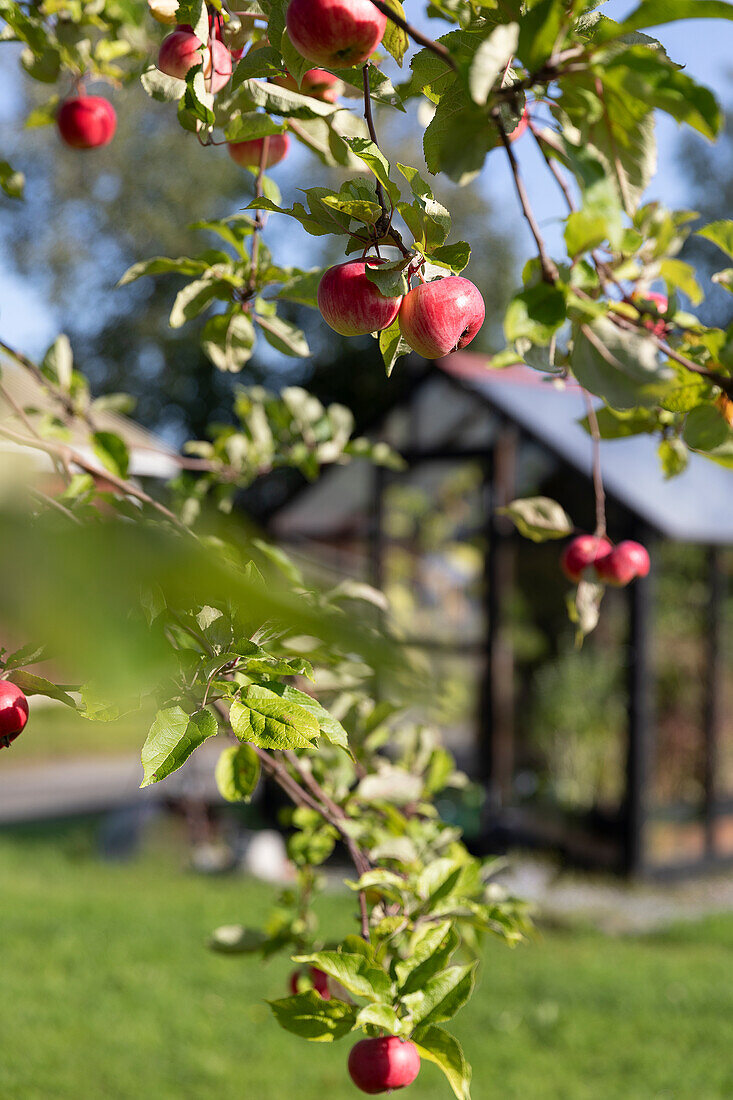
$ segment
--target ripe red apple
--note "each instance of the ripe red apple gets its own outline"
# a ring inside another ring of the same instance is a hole
[[[28,719],[29,709],[27,700],[23,692],[14,684],[3,679],[0,683],[0,748],[9,746],[12,741],[22,732]]]
[[[385,297],[365,275],[367,263],[372,267],[384,261],[376,259],[367,260],[352,260],[329,268],[324,274],[319,285],[317,297],[319,309],[327,324],[338,333],[345,336],[363,335],[384,329],[393,322],[399,311],[402,297]]]
[[[613,548],[608,538],[587,534],[574,537],[563,549],[560,561],[563,572],[567,578],[575,583],[579,582],[583,577],[584,572],[595,563],[597,559],[607,554]]]
[[[290,139],[287,133],[270,135],[267,139],[262,138],[246,141],[229,143],[229,154],[236,163],[243,167],[259,167],[262,155],[263,144],[266,139],[268,144],[265,167],[271,167],[284,159],[289,149]]]
[[[286,26],[291,42],[303,57],[328,68],[347,68],[364,63],[380,43],[385,32],[387,19],[369,0],[291,0],[286,13]]]
[[[328,980],[328,976],[322,971],[315,967],[310,967],[307,972],[307,976],[314,990],[325,1000],[329,1000],[331,995]],[[290,990],[293,995],[297,994],[301,991],[299,987],[301,977],[305,976],[302,970],[296,970],[291,975],[289,985]]]
[[[115,110],[109,101],[102,97],[81,94],[63,101],[57,113],[56,121],[59,134],[64,143],[75,149],[89,149],[101,147],[109,143],[114,136],[117,122]]]
[[[645,303],[654,305],[661,314],[666,313],[669,303],[667,296],[659,292],[649,291],[644,293],[636,292],[632,295],[632,299],[643,313]],[[667,334],[669,327],[665,320],[646,317],[643,321],[643,327],[662,339]]]
[[[402,335],[414,350],[427,359],[439,358],[468,345],[475,337],[484,321],[485,308],[482,296],[473,283],[459,276],[450,276],[416,286],[404,297],[400,311],[399,320]]]
[[[335,103],[343,89],[343,83],[336,76],[324,69],[317,68],[309,70],[305,73],[299,87],[294,77],[288,72],[272,79],[273,83],[281,87],[330,103]]]
[[[349,1073],[355,1085],[362,1091],[368,1094],[379,1094],[408,1086],[417,1078],[420,1068],[420,1058],[416,1045],[410,1041],[406,1041],[394,1036],[376,1038],[367,1038],[357,1043],[351,1050],[348,1061]]]
[[[616,586],[624,586],[637,577],[647,576],[650,570],[650,559],[647,550],[640,544],[631,540],[627,540],[620,543],[603,556],[597,559],[595,563],[595,569],[599,578],[609,584]]]
[[[213,93],[221,91],[229,81],[232,71],[232,57],[224,43],[217,39],[212,41],[209,47],[204,48],[199,38],[187,28],[180,27],[164,39],[159,52],[157,66],[160,71],[172,77],[184,80],[189,70],[203,61],[203,70],[207,88]]]

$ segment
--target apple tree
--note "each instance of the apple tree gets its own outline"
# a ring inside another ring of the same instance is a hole
[[[587,428],[595,459],[596,529],[581,533],[554,500],[516,500],[505,509],[522,533],[535,540],[574,536],[562,553],[561,568],[578,589],[572,607],[581,635],[594,626],[605,584],[628,584],[651,568],[647,551],[636,543],[613,544],[606,527],[599,440],[638,433],[654,435],[666,477],[681,473],[691,451],[733,465],[733,331],[704,325],[693,311],[705,298],[695,270],[678,255],[692,232],[712,241],[724,256],[714,282],[732,290],[733,221],[697,225],[696,214],[643,201],[656,164],[654,113],[660,110],[712,140],[722,124],[716,97],[686,74],[647,31],[677,18],[732,19],[733,8],[719,0],[645,0],[619,23],[585,0],[435,0],[407,16],[399,0],[242,0],[235,11],[222,0],[46,0],[32,5],[0,0],[5,40],[21,43],[20,64],[52,92],[27,123],[56,125],[61,140],[94,169],[94,149],[114,140],[116,117],[106,86],[124,111],[124,87],[135,81],[178,114],[181,141],[197,142],[213,168],[224,144],[250,192],[247,207],[217,221],[196,210],[202,230],[217,238],[194,255],[142,260],[120,275],[121,283],[174,273],[186,280],[170,305],[174,329],[207,312],[201,344],[214,370],[238,372],[261,338],[288,356],[308,356],[307,338],[283,313],[287,302],[311,306],[341,335],[374,334],[374,369],[391,373],[410,350],[432,359],[469,345],[485,320],[482,290],[466,277],[472,243],[451,238],[451,213],[435,196],[431,176],[470,186],[493,157],[504,158],[535,246],[504,318],[505,348],[486,369],[525,363],[559,385],[572,379],[587,394]],[[388,633],[382,594],[359,584],[316,590],[283,553],[244,530],[232,509],[237,490],[286,465],[313,479],[324,465],[362,458],[399,465],[399,455],[352,434],[352,415],[293,386],[277,395],[257,387],[238,391],[231,421],[172,457],[180,471],[163,494],[132,477],[128,444],[99,420],[121,395],[93,398],[62,335],[38,364],[4,343],[0,350],[42,388],[54,414],[18,403],[0,381],[9,416],[0,427],[5,442],[37,454],[55,474],[49,483],[30,476],[5,503],[2,557],[8,576],[19,561],[34,584],[2,595],[5,619],[29,644],[3,656],[0,744],[8,747],[27,723],[29,694],[47,694],[101,722],[152,697],[159,708],[142,751],[144,786],[167,777],[218,731],[231,736],[215,771],[224,798],[247,801],[266,773],[292,801],[289,852],[298,874],[262,930],[227,925],[211,935],[214,950],[263,956],[286,950],[295,961],[290,992],[270,1002],[277,1023],[305,1040],[330,1042],[360,1031],[347,1066],[357,1088],[372,1094],[408,1086],[426,1059],[439,1065],[458,1100],[469,1097],[470,1071],[458,1041],[443,1027],[472,996],[481,939],[493,934],[514,945],[528,929],[525,909],[490,882],[492,866],[474,858],[435,809],[436,794],[467,782],[419,713],[422,672]],[[322,865],[339,843],[352,861],[353,923],[337,943],[322,941],[311,909]],[[294,219],[309,236],[338,238],[346,258],[326,271],[281,264],[267,246],[269,217]],[[424,165],[391,164],[380,147],[377,121],[383,111],[405,111],[423,131]],[[275,178],[296,141],[333,171],[333,187],[305,187],[283,197]],[[533,189],[553,187],[564,222],[561,250],[549,249],[533,209]],[[50,653],[63,658],[77,680],[60,686],[28,670]],[[525,181],[514,149],[518,141],[535,142],[546,174]],[[9,200],[21,200],[24,180],[3,161],[0,182]]]

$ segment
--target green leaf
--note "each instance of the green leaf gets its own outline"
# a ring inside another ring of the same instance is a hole
[[[712,451],[728,440],[731,435],[731,431],[725,418],[719,410],[713,405],[700,405],[690,411],[687,415],[683,431],[683,439],[692,450]]]
[[[40,365],[41,371],[46,378],[68,392],[71,385],[73,374],[73,354],[69,338],[64,334],[60,334],[47,350]]]
[[[657,450],[665,479],[671,479],[684,471],[688,464],[689,456],[685,444],[677,437],[661,440]]]
[[[335,998],[324,1000],[313,988],[294,996],[274,1001],[268,1002],[278,1022],[284,1029],[310,1041],[331,1042],[341,1038],[353,1030],[356,1023],[357,1007]]]
[[[267,115],[260,112],[245,112],[233,117],[227,124],[224,132],[227,141],[232,142],[248,141],[283,133],[286,128],[286,124],[276,122]]]
[[[604,316],[587,325],[583,325],[575,337],[571,360],[573,373],[582,386],[617,408],[632,408],[642,405],[658,404],[664,383],[673,377],[672,372],[660,363],[654,342],[643,335],[620,329]]]
[[[410,354],[412,350],[402,336],[399,324],[399,316],[390,325],[379,333],[379,345],[386,371],[387,377],[390,377],[395,364],[400,357]]]
[[[161,102],[176,102],[181,99],[186,89],[186,85],[183,80],[163,74],[156,66],[150,66],[141,75],[140,79],[145,92],[152,98]]]
[[[39,646],[34,643],[29,643],[7,655],[2,663],[6,670],[17,668],[43,660],[46,654],[46,646]]]
[[[309,713],[316,721],[321,734],[333,745],[349,751],[348,734],[339,721],[315,698],[289,684],[285,685],[278,685],[272,684],[271,689],[286,700],[290,700]]]
[[[449,920],[422,930],[411,939],[407,958],[395,964],[395,971],[399,985],[399,992],[401,996],[420,990],[426,981],[444,968],[459,945],[460,938]]]
[[[730,257],[733,258],[733,221],[724,219],[712,222],[696,232],[696,235],[701,236],[711,241],[715,244]]]
[[[230,711],[230,721],[237,738],[267,749],[291,749],[308,747],[319,735],[318,723],[311,713],[295,702],[283,698],[270,689],[254,684],[244,689],[240,699],[233,702]]]
[[[482,43],[474,55],[469,72],[469,87],[473,101],[480,105],[486,104],[492,89],[497,79],[504,71],[516,52],[519,40],[519,25],[515,23],[497,25]]]
[[[67,693],[48,680],[35,674],[19,669],[10,673],[7,678],[24,692],[25,696],[42,695],[61,702],[75,710],[77,705]]]
[[[417,1046],[421,1058],[433,1062],[445,1075],[457,1100],[470,1100],[470,1090],[471,1070],[465,1059],[461,1046],[455,1038],[440,1027],[431,1026],[424,1029],[420,1028],[412,1037]]]
[[[260,775],[260,761],[253,747],[247,744],[232,746],[223,750],[216,765],[215,776],[217,786],[223,798],[229,802],[250,802],[258,783]]]
[[[459,241],[449,245],[443,245],[434,249],[428,256],[430,261],[446,267],[456,274],[460,274],[468,264],[471,256],[471,247],[466,241]]]
[[[564,234],[567,251],[569,256],[574,259],[584,252],[592,250],[609,238],[609,229],[606,218],[601,214],[584,209],[570,213],[566,221]]]
[[[374,284],[384,297],[402,297],[409,289],[405,275],[405,271],[411,261],[412,257],[407,257],[377,265],[367,265],[365,271],[368,280]]]
[[[624,36],[634,31],[686,19],[707,18],[733,20],[733,7],[725,0],[644,0],[641,4],[620,23],[613,28],[613,37]],[[611,34],[610,28],[607,34]]]
[[[184,257],[174,259],[163,257],[156,257],[151,259],[138,262],[130,267],[123,275],[117,283],[117,288],[126,285],[146,275],[152,275],[174,273],[192,277],[203,273],[208,267],[207,262]]]
[[[376,178],[380,181],[393,204],[399,201],[400,195],[399,188],[389,179],[390,165],[379,148],[369,138],[357,137],[344,139],[352,152],[368,166]]]
[[[296,962],[312,965],[326,973],[352,994],[372,1001],[389,1003],[392,996],[392,983],[385,971],[372,965],[365,955],[343,951],[323,951],[312,954],[295,957]]]
[[[404,57],[408,50],[410,44],[408,35],[400,26],[388,17],[386,29],[382,41],[382,46],[393,56],[400,66],[402,66]],[[405,20],[406,16],[404,8],[400,0],[385,0],[388,6]]]
[[[294,273],[282,287],[275,297],[316,308],[317,303],[317,291],[323,273],[322,269],[315,269],[310,271]]]
[[[262,329],[266,339],[276,349],[289,356],[298,357],[308,357],[311,353],[306,339],[302,331],[294,324],[275,314],[268,316],[257,314],[253,317]]]
[[[121,478],[126,478],[129,467],[129,452],[125,441],[115,433],[104,431],[93,432],[92,439],[93,449],[95,454],[107,469]]]
[[[712,92],[699,84],[673,64],[662,52],[653,50],[646,46],[632,46],[627,50],[614,56],[605,69],[603,82],[626,97],[642,101],[649,109],[657,108],[666,112],[681,123],[686,123],[710,139],[714,139],[720,129],[721,115],[719,106]]]
[[[462,966],[451,966],[434,975],[426,981],[422,988],[401,998],[414,1024],[434,1024],[446,1021],[454,1017],[470,998],[474,989],[476,971],[478,962]]]
[[[728,268],[715,273],[711,277],[712,282],[733,293],[733,268]]]
[[[664,279],[669,295],[678,289],[688,297],[693,305],[697,306],[704,300],[704,294],[696,279],[695,267],[678,259],[663,259],[659,265],[659,275]]]
[[[356,1021],[356,1026],[365,1028],[370,1027],[377,1027],[391,1035],[399,1035],[403,1025],[395,1010],[390,1004],[372,1003],[364,1006],[359,1010]]]
[[[144,772],[142,787],[146,787],[164,778],[177,770],[206,739],[216,734],[218,730],[216,718],[209,710],[199,710],[189,717],[179,705],[159,710],[150,728],[141,756]]]
[[[534,343],[545,346],[550,343],[553,335],[566,319],[566,305],[564,292],[559,288],[543,282],[527,288],[514,297],[507,308],[504,320],[504,331],[508,341],[514,341],[525,336]]]
[[[251,357],[255,342],[254,326],[249,316],[237,305],[224,314],[217,314],[206,321],[201,336],[201,345],[206,355],[219,370],[235,373],[241,371]]]
[[[518,47],[516,52],[530,72],[537,70],[550,58],[557,44],[563,24],[566,18],[566,7],[555,0],[541,0],[531,7],[521,19]]]
[[[500,142],[496,127],[487,124],[484,110],[476,106],[461,85],[453,85],[438,102],[434,116],[423,134],[423,149],[428,170],[433,175],[443,170],[452,181],[464,186],[477,175],[483,166],[487,152]]]
[[[24,198],[25,177],[22,172],[14,170],[9,162],[0,160],[0,187],[8,197],[13,198],[20,199]]]
[[[522,535],[536,542],[567,537],[575,529],[572,521],[562,507],[555,501],[546,497],[535,497],[515,500],[505,507],[496,509],[497,513],[509,517]]]
[[[176,298],[168,320],[171,328],[179,328],[206,309],[216,296],[221,284],[218,280],[213,280],[209,278],[202,278],[191,282],[181,289]]]

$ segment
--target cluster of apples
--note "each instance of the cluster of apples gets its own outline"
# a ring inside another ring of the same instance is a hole
[[[583,579],[590,579],[619,587],[625,586],[635,578],[647,576],[650,570],[650,559],[647,550],[639,543],[632,540],[624,540],[615,546],[604,536],[586,534],[575,537],[567,544],[561,555],[561,567],[566,577],[576,584]]]
[[[14,684],[3,679],[0,683],[0,748],[8,747],[19,735],[23,730],[28,720],[29,710],[27,698],[21,690]]]
[[[366,275],[367,268],[381,264],[384,260],[372,258],[368,260],[354,260],[333,266],[325,272],[319,285],[317,299],[321,314],[332,329],[341,335],[356,336],[380,331],[390,326],[398,316],[402,336],[416,352],[428,359],[438,358],[466,346],[473,340],[484,321],[485,307],[481,294],[473,283],[461,276],[449,276],[418,285],[403,296],[385,296]]]

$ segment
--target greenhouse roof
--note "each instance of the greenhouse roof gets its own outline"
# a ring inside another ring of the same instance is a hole
[[[644,434],[600,443],[604,484],[611,495],[662,534],[672,539],[709,544],[733,544],[733,469],[724,467],[699,454],[691,453],[688,467],[683,473],[669,480],[664,478],[657,454],[658,436]],[[466,353],[457,353],[436,364],[437,368],[483,398],[534,438],[588,477],[592,476],[592,444],[589,435],[579,423],[586,415],[584,396],[575,381],[560,384],[551,377],[523,366],[491,371],[485,357]]]

